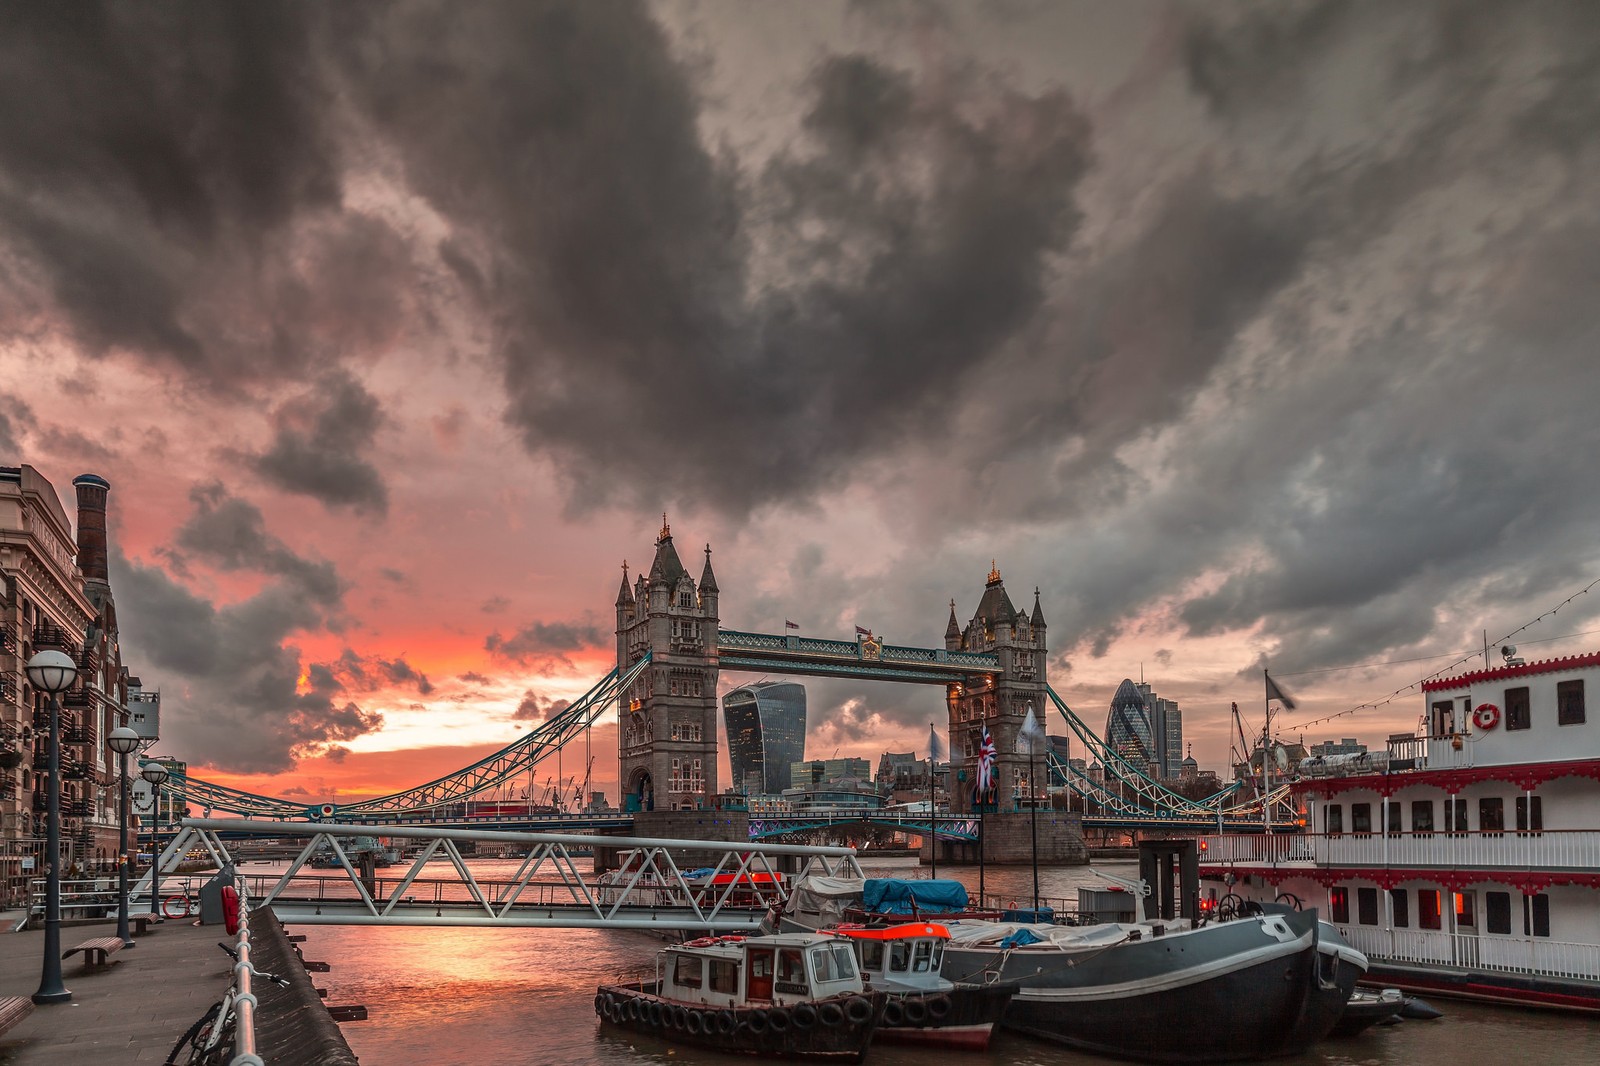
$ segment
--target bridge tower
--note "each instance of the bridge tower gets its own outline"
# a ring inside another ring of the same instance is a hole
[[[953,600],[946,632],[946,649],[995,653],[999,664],[998,674],[973,676],[947,686],[952,770],[950,809],[956,813],[976,812],[973,794],[983,726],[987,725],[997,753],[994,768],[994,790],[985,810],[1014,810],[1013,796],[1027,794],[1029,762],[1025,741],[1019,753],[1018,736],[1030,705],[1040,722],[1045,723],[1048,703],[1046,692],[1046,625],[1036,588],[1032,614],[1014,608],[997,567],[993,565],[976,611],[963,629],[958,623]],[[1044,766],[1044,752],[1040,750],[1037,765]]]
[[[718,587],[711,566],[709,545],[698,586],[683,565],[674,546],[665,514],[652,565],[629,586],[626,563],[616,603],[617,666],[624,672],[649,652],[653,662],[621,697],[619,758],[624,810],[635,811],[706,809],[717,792]]]

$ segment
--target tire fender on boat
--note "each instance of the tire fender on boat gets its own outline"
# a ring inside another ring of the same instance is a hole
[[[657,1003],[651,1003],[647,1005],[650,1024],[655,1027],[664,1027],[668,1021],[668,1010],[664,1005]]]
[[[790,1016],[787,1009],[780,1007],[775,1007],[768,1013],[768,1025],[771,1030],[778,1033],[787,1031],[790,1026]]]
[[[919,997],[906,998],[903,1004],[903,1013],[905,1021],[913,1025],[920,1026],[928,1017],[928,1007],[924,1000]]]
[[[944,1019],[949,1013],[951,1009],[951,1003],[949,997],[943,994],[938,994],[927,1000],[928,1017],[936,1022]]]
[[[850,999],[845,1006],[845,1015],[852,1022],[858,1024],[864,1023],[872,1018],[874,1012],[872,1002],[864,997],[857,996]]]
[[[697,1035],[706,1031],[706,1018],[697,1010],[688,1010],[685,1017],[683,1027],[688,1034]]]
[[[758,1008],[750,1011],[744,1020],[745,1024],[751,1032],[758,1035],[767,1031],[770,1025],[770,1020],[766,1010]]]
[[[671,1022],[674,1028],[683,1029],[686,1027],[689,1011],[684,1007],[680,1005],[671,1007]]]
[[[737,1026],[737,1018],[731,1010],[724,1009],[717,1012],[714,1017],[715,1023],[715,1028],[718,1033],[726,1035],[734,1031]]]
[[[609,1002],[609,997],[603,993],[597,993],[594,999],[594,1007],[597,1014],[604,1016]]]
[[[818,1008],[818,1017],[823,1025],[831,1027],[837,1026],[845,1019],[845,1011],[839,1004],[831,1001],[821,1004]]]
[[[818,1017],[816,1008],[811,1003],[800,1003],[791,1011],[791,1019],[796,1029],[806,1029],[814,1025]]]
[[[901,1001],[896,998],[891,998],[886,1005],[883,1016],[883,1024],[888,1027],[897,1027],[904,1021],[904,1009]]]

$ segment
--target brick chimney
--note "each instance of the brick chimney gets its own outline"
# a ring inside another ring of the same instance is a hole
[[[96,474],[81,474],[73,482],[77,495],[77,560],[86,585],[93,584],[109,585],[107,528],[106,521],[109,482]]]

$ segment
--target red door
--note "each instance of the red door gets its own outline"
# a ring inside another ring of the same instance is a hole
[[[774,950],[770,948],[748,949],[747,956],[748,975],[747,1000],[772,1000],[774,971]]]

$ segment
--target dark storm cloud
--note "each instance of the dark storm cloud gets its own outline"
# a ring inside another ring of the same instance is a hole
[[[543,722],[569,707],[571,701],[564,699],[549,700],[530,690],[525,692],[517,708],[512,716],[512,720],[517,721]]]
[[[26,402],[12,395],[0,396],[0,453],[4,453],[7,466],[21,462],[22,434],[35,426],[35,419],[31,409]]]
[[[557,454],[578,505],[615,495],[694,495],[733,508],[809,492],[842,475],[860,452],[933,432],[957,380],[972,373],[1022,326],[1039,304],[1050,257],[1066,246],[1078,222],[1073,190],[1088,164],[1088,127],[1062,93],[1022,94],[976,76],[957,85],[923,83],[865,56],[831,57],[818,65],[798,142],[757,176],[702,143],[692,79],[642,5],[405,5],[345,60],[358,101],[404,154],[407,179],[470,239],[453,242],[450,255],[482,280],[485,311],[495,319],[513,420],[530,450]],[[785,263],[780,282],[754,282],[754,269]],[[596,411],[629,411],[595,433]]]
[[[326,608],[338,605],[344,589],[332,562],[308,560],[296,554],[283,542],[266,531],[263,513],[251,502],[232,495],[218,482],[191,489],[190,498],[195,507],[194,515],[174,534],[180,567],[185,556],[192,556],[225,570],[254,572],[285,577],[314,603]]]
[[[279,772],[292,768],[297,758],[381,728],[382,715],[332,697],[338,685],[327,670],[310,671],[307,691],[300,692],[301,654],[291,641],[295,634],[318,630],[327,623],[323,611],[288,581],[271,584],[251,598],[221,607],[189,591],[159,568],[131,562],[113,549],[112,574],[127,653],[163,678],[164,707],[173,735],[183,737],[183,757],[236,772]]]
[[[325,677],[341,691],[368,693],[397,686],[414,687],[423,696],[431,695],[436,688],[426,676],[403,658],[386,659],[381,656],[363,656],[347,647],[335,661],[310,665],[314,679]]]
[[[485,649],[496,657],[524,664],[558,662],[565,662],[569,653],[606,646],[612,639],[613,633],[592,623],[566,622],[532,622],[508,637],[502,636],[497,630],[485,639]]]
[[[253,459],[254,468],[270,482],[283,489],[315,498],[330,508],[348,506],[358,512],[385,513],[388,507],[388,489],[376,467],[360,453],[369,450],[384,416],[378,401],[351,374],[331,371],[316,386],[279,407],[274,416],[276,431],[271,447]]]

